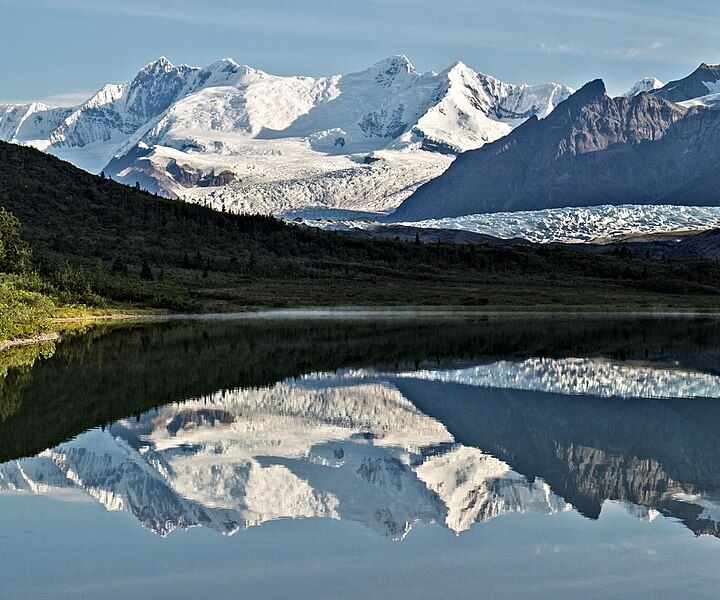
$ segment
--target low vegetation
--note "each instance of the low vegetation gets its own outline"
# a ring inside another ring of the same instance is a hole
[[[21,238],[19,221],[0,206],[0,340],[32,336],[47,331],[51,326],[50,318],[55,307],[53,300],[48,296],[46,287],[35,273],[31,271],[30,252],[26,242]]]

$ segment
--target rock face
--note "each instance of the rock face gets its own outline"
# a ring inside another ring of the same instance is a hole
[[[642,93],[632,98],[609,98],[600,79],[586,85],[562,103],[546,119],[531,118],[507,136],[478,150],[462,154],[444,174],[421,187],[399,207],[392,217],[396,220],[415,220],[482,213],[610,204],[664,204],[716,206],[720,204],[720,189],[702,184],[718,168],[720,144],[720,112],[701,107],[685,107],[665,99],[659,94]]]
[[[710,65],[703,62],[696,70],[686,77],[678,80],[672,81],[659,89],[652,92],[656,96],[678,103],[687,101],[705,96],[709,94],[720,92],[720,65]]]

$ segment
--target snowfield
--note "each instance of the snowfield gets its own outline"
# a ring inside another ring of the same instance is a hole
[[[104,172],[116,180],[166,195],[236,212],[281,212],[318,206],[357,210],[388,210],[396,207],[421,184],[443,172],[457,153],[482,146],[501,137],[533,115],[543,118],[573,90],[553,83],[530,86],[507,84],[458,62],[439,73],[419,73],[405,56],[396,54],[357,73],[316,78],[299,76],[281,77],[224,58],[206,67],[175,66],[164,57],[145,66],[131,82],[107,85],[85,102],[71,108],[51,108],[40,104],[0,105],[0,140],[34,146],[92,172]]]
[[[196,187],[182,190],[179,195],[184,200],[234,212],[280,214],[309,208],[375,211],[392,211],[419,186],[442,173],[451,163],[453,158],[442,154],[419,151],[386,150],[374,153],[372,164],[364,163],[363,157],[349,156],[318,155],[304,142],[293,140],[279,140],[273,144],[274,153],[263,154],[262,144],[244,146],[245,158],[223,157],[204,160],[207,169],[213,169],[211,162],[237,174],[238,180],[225,185],[208,188]],[[164,155],[179,160],[177,153],[163,149]]]
[[[720,227],[720,207],[698,207],[659,205],[604,205],[595,207],[566,208],[531,211],[491,213],[413,222],[393,222],[392,225],[423,228],[459,230],[488,235],[503,239],[519,238],[536,243],[602,243],[649,235],[697,232]],[[388,224],[384,220],[387,215],[378,214],[366,219],[334,220],[321,214],[315,214],[302,221],[307,225],[328,230],[372,230]]]

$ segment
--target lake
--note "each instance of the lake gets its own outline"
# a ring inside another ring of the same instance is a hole
[[[128,323],[75,331],[57,343],[9,349],[0,355],[0,598],[618,598],[718,598],[720,568],[720,319],[709,316],[636,316],[490,315],[432,312],[338,314],[300,313]]]

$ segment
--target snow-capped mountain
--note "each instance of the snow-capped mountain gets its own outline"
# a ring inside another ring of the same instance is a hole
[[[439,177],[421,187],[400,205],[393,215],[394,221],[413,221],[496,212],[530,211],[556,208],[597,206],[604,204],[640,204],[653,205],[720,206],[716,183],[718,168],[716,156],[720,143],[720,115],[718,111],[698,107],[688,108],[662,97],[663,88],[653,93],[642,93],[632,98],[610,98],[601,79],[587,84],[563,102],[545,120],[529,119],[503,139],[463,154]]]
[[[73,108],[50,108],[38,104],[0,106],[0,136],[2,140],[32,145],[94,172],[104,171],[116,179],[170,195],[233,210],[276,212],[316,205],[367,210],[393,208],[419,185],[442,172],[458,152],[479,147],[508,133],[530,116],[544,117],[573,91],[563,85],[511,85],[475,71],[460,62],[439,73],[418,73],[405,55],[387,58],[358,73],[319,78],[274,76],[226,58],[204,68],[174,65],[164,57],[144,67],[130,83],[106,85],[89,100]]]
[[[660,88],[654,91],[653,94],[673,102],[682,103],[696,100],[703,97],[720,92],[720,65],[714,65],[703,63],[689,75],[681,79],[672,81]]]
[[[651,76],[652,77],[645,77],[633,85],[628,91],[621,95],[632,98],[643,92],[650,92],[662,88],[665,84],[656,78]]]

